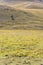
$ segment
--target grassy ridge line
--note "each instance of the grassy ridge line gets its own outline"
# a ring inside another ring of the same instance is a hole
[[[21,32],[20,33],[24,31],[26,34],[26,32],[30,32],[34,34],[38,34],[43,33],[43,30],[0,30],[0,33],[7,33],[5,34],[9,33],[13,33],[12,34],[17,32]],[[40,31],[40,32],[39,33],[39,31]],[[34,32],[36,33],[33,33]]]

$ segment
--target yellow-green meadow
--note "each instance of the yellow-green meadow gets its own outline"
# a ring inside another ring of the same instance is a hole
[[[35,64],[40,65],[41,65],[42,62],[43,64],[43,30],[8,30],[10,31],[6,30],[1,30],[0,33],[0,65],[4,65],[2,64],[6,65],[4,64],[11,65],[18,65],[16,64],[20,65],[37,65]],[[24,59],[24,60],[23,61],[23,59]],[[7,60],[7,61],[6,62],[6,60]],[[8,62],[8,60],[9,60],[9,61]],[[21,62],[21,60],[22,60],[22,61]],[[40,61],[41,61],[41,62],[40,63]],[[31,64],[29,64],[29,63],[30,63]]]

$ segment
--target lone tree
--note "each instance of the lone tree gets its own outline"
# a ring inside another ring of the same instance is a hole
[[[12,15],[11,14],[11,19],[14,20],[14,16]]]

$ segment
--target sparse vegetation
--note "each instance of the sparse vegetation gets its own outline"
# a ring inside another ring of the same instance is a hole
[[[0,65],[43,65],[43,6],[42,2],[37,1],[39,2],[36,4],[36,2],[32,2],[34,1],[30,2],[27,2],[23,3],[19,2],[20,4],[13,6],[15,5],[10,5],[10,2],[9,4],[7,3],[0,3]],[[9,1],[11,0],[7,0]],[[28,9],[29,8],[31,9]]]
[[[2,64],[6,65],[5,64],[9,65],[13,64],[12,65],[16,64],[15,65],[17,64],[20,65],[20,64],[25,65],[23,64],[28,65],[33,65],[37,64],[38,65],[43,64],[43,31],[39,30],[41,31],[33,30],[34,31],[30,30],[26,30],[28,31],[24,30],[19,31],[21,30],[16,31],[18,30],[13,31],[9,31],[5,30],[7,31],[3,30],[5,31],[0,31],[0,65],[4,65]],[[7,61],[6,62],[6,60],[7,60]],[[9,60],[9,61],[8,62],[8,60]],[[18,61],[17,62],[17,60],[18,60]],[[21,62],[21,60],[22,60],[22,61]],[[3,63],[3,61],[4,61],[4,62]],[[41,61],[41,62],[40,63],[40,61]]]
[[[7,9],[0,9],[0,29],[14,29],[12,30],[17,29],[42,29],[43,31],[43,9],[39,9],[33,10],[35,9],[30,9],[26,11],[23,11],[9,8]]]

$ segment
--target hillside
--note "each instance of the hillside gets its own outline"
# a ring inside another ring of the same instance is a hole
[[[42,0],[33,0],[35,1],[31,0],[27,0],[29,1],[25,0],[18,0],[20,1],[16,0],[0,0],[0,65],[43,65],[43,4]]]
[[[0,29],[43,29],[43,9],[39,10],[35,9],[37,10],[31,9],[29,9],[28,12],[14,9],[8,8],[3,8],[5,9],[1,8],[0,9]]]
[[[15,6],[15,4],[18,8],[18,6],[21,7],[22,5],[22,8],[24,4],[25,8],[26,8],[30,9],[28,8],[36,9],[43,9],[43,0],[0,0],[1,4],[5,3],[3,4],[7,5],[6,4],[9,6],[10,5],[11,6]]]
[[[36,2],[29,2],[31,1],[26,2],[28,1],[23,2],[24,0],[18,4],[18,0],[16,3],[11,3],[13,4],[10,3],[10,4],[6,2],[6,3],[1,1],[0,4],[0,29],[13,29],[11,30],[18,29],[38,29],[36,30],[41,29],[43,30],[43,3],[38,1],[39,2],[34,1]],[[8,1],[10,2],[12,0],[10,0]],[[2,0],[5,1],[7,0]]]

